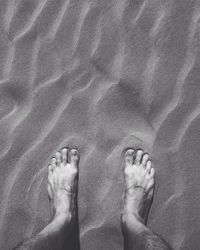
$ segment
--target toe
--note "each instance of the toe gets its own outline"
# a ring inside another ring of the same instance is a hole
[[[147,173],[149,173],[150,175],[151,167],[151,162],[152,161],[148,160],[146,165],[146,169]]]
[[[55,156],[56,160],[57,166],[60,166],[61,162],[61,153],[60,152],[56,152]]]
[[[125,164],[128,165],[132,165],[133,163],[134,150],[132,149],[128,149],[125,154]]]
[[[54,156],[51,160],[51,164],[53,171],[55,169],[56,165],[56,158]]]
[[[148,154],[144,154],[142,158],[142,164],[146,169],[146,165],[149,158],[149,155]]]
[[[50,164],[48,167],[48,176],[50,179],[53,173],[53,168]]]
[[[153,178],[155,175],[155,169],[152,167],[150,171],[150,174]]]
[[[73,166],[77,168],[78,167],[79,159],[79,155],[78,150],[74,149],[71,149],[69,153],[69,161]]]
[[[51,188],[49,184],[48,183],[47,187],[49,199],[52,200],[53,198],[53,196]]]
[[[142,150],[138,150],[136,156],[135,164],[136,162],[136,164],[140,164],[141,162],[142,157],[143,153],[143,151]]]
[[[61,157],[63,164],[66,164],[67,162],[68,153],[68,149],[67,148],[63,148],[61,151]]]
[[[52,185],[52,183],[53,177],[52,179],[53,175],[53,171],[54,169],[51,164],[50,166],[49,164],[48,169],[48,186],[49,184]]]

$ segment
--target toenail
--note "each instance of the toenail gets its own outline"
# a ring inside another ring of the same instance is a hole
[[[72,154],[76,156],[78,153],[76,149],[72,149],[71,152]]]

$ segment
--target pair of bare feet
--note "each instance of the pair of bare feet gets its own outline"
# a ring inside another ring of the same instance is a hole
[[[122,221],[122,227],[127,227],[131,230],[134,229],[135,222],[139,222],[145,225],[147,221],[147,217],[152,203],[154,188],[154,174],[155,172],[148,155],[141,150],[134,151],[133,149],[129,149],[125,152],[124,159],[124,182],[123,205],[121,221]],[[76,204],[77,194],[78,170],[80,157],[78,150],[74,149],[63,148],[60,152],[57,152],[51,161],[51,164],[48,168],[48,191],[55,214],[54,218],[62,217],[62,221],[70,226],[73,224],[73,220],[76,215],[75,213],[76,209],[75,204]]]
[[[73,233],[73,228],[77,221],[77,204],[78,182],[78,171],[80,156],[78,150],[74,149],[63,148],[61,151],[56,153],[48,167],[48,193],[54,213],[53,220],[36,236],[23,242],[14,249],[37,249],[41,250],[51,249],[55,250],[62,249],[77,249],[76,244],[78,240],[76,239],[73,243],[69,242],[71,238],[70,233],[74,236],[80,233]],[[127,250],[168,250],[172,248],[159,236],[158,236],[149,229],[146,226],[148,214],[153,200],[154,184],[154,176],[155,172],[148,155],[141,150],[134,151],[132,148],[125,151],[124,160],[124,181],[123,204],[121,219],[122,231],[124,239],[124,248]],[[63,239],[66,240],[67,244],[63,243]],[[78,250],[80,247],[78,244]]]

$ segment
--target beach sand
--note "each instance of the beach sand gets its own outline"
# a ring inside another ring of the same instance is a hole
[[[154,202],[149,217],[148,226],[172,245],[175,249],[188,250],[199,249],[200,242],[200,115],[200,1],[128,0],[26,0],[14,1],[2,0],[0,11],[0,197],[0,249],[9,250],[24,239],[37,233],[48,224],[51,214],[46,186],[47,182],[47,165],[56,151],[65,146],[78,148],[81,155],[79,185],[79,201],[80,242],[82,250],[118,250],[123,249],[123,240],[120,225],[121,198],[123,189],[122,158],[123,152],[127,147],[141,148],[150,153],[156,172],[156,186]]]

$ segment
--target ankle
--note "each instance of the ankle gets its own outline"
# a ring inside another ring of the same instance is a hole
[[[57,210],[54,216],[53,221],[57,221],[55,222],[65,224],[70,224],[72,220],[72,213],[68,212],[58,211]]]
[[[121,216],[121,222],[122,226],[126,228],[133,229],[142,224],[145,224],[144,220],[136,213],[131,213],[128,211],[124,210]]]
[[[53,207],[54,205],[54,212],[55,216],[62,214],[63,216],[66,215],[64,216],[68,216],[72,213],[70,211],[71,209],[71,202],[70,199],[72,198],[68,196],[71,195],[66,192],[57,192],[57,194],[54,200]]]

